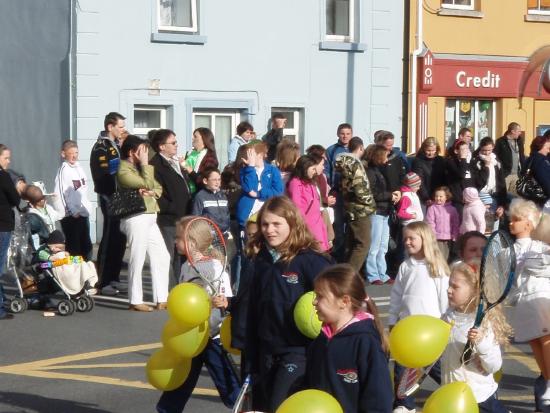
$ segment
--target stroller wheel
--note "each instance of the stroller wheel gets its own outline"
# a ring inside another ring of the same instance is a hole
[[[67,316],[73,314],[75,310],[76,305],[72,302],[70,300],[64,299],[60,301],[59,302],[57,306],[58,313],[62,316]]]
[[[10,305],[10,311],[14,313],[19,313],[23,312],[28,308],[28,304],[25,298],[15,298],[11,300]]]
[[[76,307],[77,311],[82,312],[90,312],[94,305],[93,301],[90,297],[86,296],[80,296],[76,301]]]
[[[89,296],[85,296],[83,297],[86,301],[87,305],[86,312],[90,312],[94,307],[94,303],[95,305],[93,298]]]

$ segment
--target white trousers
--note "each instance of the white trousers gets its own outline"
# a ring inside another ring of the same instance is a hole
[[[129,264],[128,295],[130,304],[143,304],[142,272],[146,256],[146,254],[149,258],[152,277],[152,284],[153,302],[159,303],[167,301],[168,291],[168,280],[170,264],[170,257],[163,238],[156,222],[157,217],[156,214],[144,214],[122,219],[120,225],[120,229],[127,237],[130,253]]]

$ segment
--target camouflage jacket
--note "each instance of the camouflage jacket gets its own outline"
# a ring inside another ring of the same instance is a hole
[[[353,154],[347,153],[342,153],[337,158],[335,162],[335,168],[341,175],[341,192],[343,197],[345,210],[348,217],[352,221],[359,218],[369,216],[376,211],[376,205],[370,187],[365,168],[361,162]]]

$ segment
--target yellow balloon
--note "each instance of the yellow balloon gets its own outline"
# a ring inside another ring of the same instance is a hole
[[[232,336],[231,331],[231,327],[232,317],[228,315],[223,321],[221,326],[220,333],[220,338],[222,345],[225,349],[227,351],[232,354],[237,355],[241,355],[241,350],[231,347],[231,340]]]
[[[424,315],[412,315],[401,320],[394,326],[390,334],[390,349],[392,357],[400,364],[406,367],[417,368],[428,366],[437,360],[441,355],[447,345],[450,335],[451,325],[435,317]]]
[[[168,311],[171,317],[180,324],[192,327],[200,325],[209,318],[211,305],[209,297],[206,291],[201,287],[193,283],[182,283],[172,289],[168,297]]]
[[[338,401],[331,395],[323,391],[310,389],[295,393],[283,402],[276,411],[276,413],[343,413],[343,410]]]
[[[499,383],[501,381],[503,373],[502,369],[499,369],[498,371],[493,374],[493,375],[495,382]]]
[[[454,382],[443,386],[430,395],[430,397],[425,402],[423,410],[424,413],[479,413],[478,405],[470,386],[464,382]]]
[[[313,305],[313,301],[315,298],[315,293],[311,291],[302,295],[295,304],[293,315],[295,323],[299,331],[305,336],[314,340],[319,334],[321,329],[322,323],[319,319],[314,306]]]
[[[186,358],[193,358],[202,352],[208,343],[209,333],[209,325],[207,320],[198,326],[194,327],[179,324],[174,319],[169,319],[164,326],[161,338],[164,346],[181,357]]]
[[[148,382],[154,387],[160,390],[166,391],[173,390],[182,385],[190,372],[191,364],[191,359],[183,359],[167,349],[163,348],[153,353],[146,364],[146,370]]]

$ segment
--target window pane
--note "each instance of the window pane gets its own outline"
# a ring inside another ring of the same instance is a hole
[[[211,129],[212,129],[212,127],[211,116],[205,115],[195,115],[195,128],[204,127]]]
[[[465,127],[469,128],[475,136],[475,130],[474,105],[474,101],[466,100],[461,100],[459,103],[459,125],[458,129]]]
[[[232,135],[232,116],[215,116],[215,143],[218,159],[220,163],[220,168],[223,168],[228,162],[228,148]]]
[[[456,135],[456,125],[455,116],[456,104],[456,100],[446,100],[445,121],[445,147],[449,147],[449,143],[453,141]]]
[[[193,27],[191,2],[195,0],[159,0],[160,14],[160,21],[162,26]]]
[[[326,34],[329,35],[350,36],[350,24],[349,20],[350,10],[350,0],[326,0]]]
[[[154,129],[161,128],[161,111],[134,110],[134,128],[147,128]]]
[[[480,140],[488,136],[493,137],[491,138],[496,139],[492,132],[493,118],[493,101],[479,101],[478,104],[479,111],[478,122],[478,139]]]
[[[473,7],[473,0],[443,0],[442,3],[444,5],[449,5],[464,6],[468,6]]]

